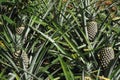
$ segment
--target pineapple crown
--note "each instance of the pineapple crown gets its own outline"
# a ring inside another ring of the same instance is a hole
[[[106,36],[105,41],[104,45],[105,43],[105,47],[112,47],[114,43],[113,40],[113,36]]]
[[[96,17],[92,15],[93,16],[88,17],[88,21],[95,21],[95,19]]]

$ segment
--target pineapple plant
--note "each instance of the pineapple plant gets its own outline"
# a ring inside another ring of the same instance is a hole
[[[108,66],[111,61],[112,60],[113,60],[115,56],[113,55],[115,55],[114,52],[113,48],[111,47],[106,47],[102,48],[98,53],[98,57],[100,62],[101,67],[104,69],[108,68]]]
[[[31,77],[34,80],[109,80],[109,78],[113,80],[120,80],[112,77],[117,77],[119,78],[117,70],[119,69],[119,64],[112,63],[113,72],[111,69],[110,77],[101,75],[102,71],[109,67],[111,60],[116,59],[115,56],[114,51],[112,47],[105,47],[100,49],[107,41],[105,38],[107,34],[110,37],[113,33],[116,37],[119,35],[114,34],[111,29],[112,29],[110,25],[111,20],[107,18],[108,15],[104,12],[103,8],[101,13],[98,8],[97,9],[95,3],[100,0],[61,0],[57,1],[53,0],[41,0],[43,1],[35,0],[30,0],[26,5],[20,0],[19,3],[15,0],[6,2],[11,4],[7,5],[7,9],[12,8],[7,13],[3,13],[3,17],[0,13],[0,22],[4,23],[2,24],[4,28],[3,35],[0,35],[0,39],[2,40],[5,45],[6,49],[7,48],[5,52],[0,46],[1,52],[0,57],[0,62],[5,65],[5,69],[11,69],[10,73],[11,73],[10,77],[5,80],[9,80],[14,77],[14,80],[30,80]],[[115,41],[115,45],[113,42],[113,46],[117,48],[119,41],[112,39]],[[99,62],[97,62],[96,57],[96,50],[98,50],[98,56]],[[24,25],[19,26],[20,20]],[[98,66],[100,64],[103,70],[99,69]],[[95,18],[95,20],[91,20],[91,16]],[[87,47],[89,49],[82,50]],[[104,2],[103,3],[99,6],[104,5]],[[7,72],[7,76],[8,74],[10,72]],[[12,31],[11,26],[13,29]]]
[[[22,35],[25,28],[26,27],[22,24],[19,28],[18,26],[15,30],[16,32],[16,39],[17,41],[16,50],[13,55],[13,57],[15,61],[17,66],[20,67],[25,67],[27,70],[28,66],[29,60],[28,56],[25,51],[26,50],[22,50],[23,45],[22,42],[21,35]]]

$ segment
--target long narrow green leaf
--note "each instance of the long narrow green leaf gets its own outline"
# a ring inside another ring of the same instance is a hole
[[[5,15],[3,15],[4,20],[8,22],[10,24],[15,24],[15,22],[11,19]]]
[[[71,72],[67,64],[63,61],[61,56],[59,55],[58,57],[61,64],[61,66],[63,70],[66,80],[74,80],[73,74]]]
[[[31,28],[39,33],[51,42],[56,46],[58,50],[59,50],[64,54],[66,54],[66,52],[55,42],[52,38],[40,31],[35,28],[30,26]]]

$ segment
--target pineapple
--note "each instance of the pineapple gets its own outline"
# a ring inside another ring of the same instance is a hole
[[[21,50],[17,50],[13,55],[14,58],[19,58],[21,54]]]
[[[87,28],[88,36],[90,41],[93,41],[95,37],[98,30],[97,26],[97,22],[95,21],[90,21],[89,23],[88,21]]]
[[[16,28],[16,33],[20,35],[21,34],[22,34],[25,28],[26,27],[22,24],[20,27]]]
[[[23,65],[24,63],[26,70],[28,68],[29,60],[28,56],[24,50],[23,49],[21,57],[23,62]]]
[[[29,60],[28,56],[24,50],[23,51],[19,50],[17,51],[13,54],[14,61],[15,61],[17,66],[21,67],[23,65],[20,63],[24,63],[23,64],[27,70],[29,62]],[[21,61],[22,58],[22,62]]]
[[[98,59],[99,57],[100,64],[103,69],[106,69],[108,66],[110,62],[110,61],[114,59],[114,51],[112,47],[106,47],[102,49],[101,49],[98,54]]]
[[[20,65],[21,67],[20,62],[21,50],[18,50],[14,52],[13,54],[14,62],[15,60],[16,65],[20,67]]]

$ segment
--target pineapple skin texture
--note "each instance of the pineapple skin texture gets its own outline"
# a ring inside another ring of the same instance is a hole
[[[23,50],[24,51],[19,50],[17,51],[13,54],[13,56],[14,60],[17,66],[22,67],[22,64],[24,64],[24,65],[27,70],[29,63],[29,59],[27,53]]]
[[[15,29],[17,34],[21,35],[23,32],[25,28],[25,26],[23,24],[19,27],[18,27]]]
[[[87,23],[87,27],[88,37],[90,41],[93,41],[98,31],[97,22],[95,21],[91,21]]]
[[[106,69],[111,61],[112,60],[114,59],[114,51],[112,47],[106,47],[102,49],[98,52],[98,56],[100,64],[103,69]]]
[[[28,68],[29,60],[27,53],[23,50],[22,55],[21,53],[22,60],[24,64],[26,69]]]

